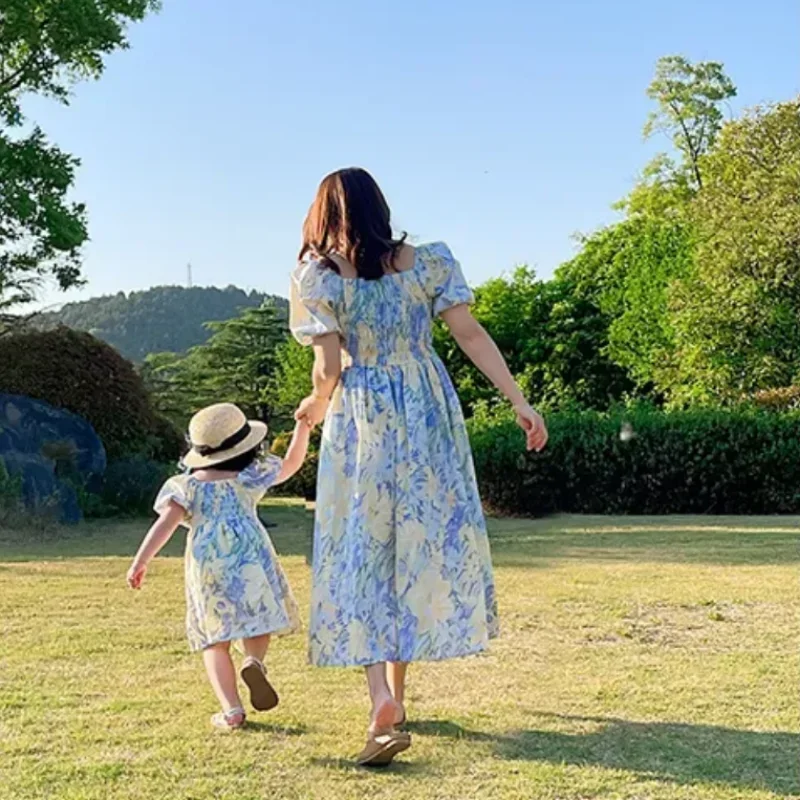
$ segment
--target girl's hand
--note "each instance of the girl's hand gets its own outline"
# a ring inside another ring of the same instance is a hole
[[[544,448],[548,440],[548,433],[544,419],[526,403],[522,403],[514,406],[517,424],[524,430],[526,437],[526,446],[528,451],[535,450],[539,452]]]
[[[329,402],[327,399],[315,395],[311,395],[303,400],[295,413],[295,420],[305,422],[310,428],[314,428],[324,420],[327,410]]]
[[[132,589],[140,589],[144,580],[147,569],[147,565],[136,561],[134,561],[127,574],[127,584]]]

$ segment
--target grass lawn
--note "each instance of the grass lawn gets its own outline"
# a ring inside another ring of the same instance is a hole
[[[86,524],[59,541],[6,531],[0,538],[0,798],[238,800],[261,798],[447,798],[559,798],[710,799],[800,797],[800,704],[798,700],[798,519],[684,518],[636,519],[562,517],[544,521],[493,520],[491,526],[504,633],[486,656],[412,668],[409,706],[415,747],[390,770],[376,773],[356,769],[348,759],[362,747],[367,708],[363,676],[357,670],[313,670],[306,665],[303,635],[277,641],[270,657],[271,674],[282,696],[282,705],[239,735],[212,732],[207,720],[216,707],[199,659],[186,651],[180,540],[152,565],[144,591],[133,594],[123,584],[129,559],[146,527],[145,520]],[[299,600],[307,605],[311,516],[301,506],[275,503],[264,509]]]

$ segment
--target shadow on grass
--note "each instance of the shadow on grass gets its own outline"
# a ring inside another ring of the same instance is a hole
[[[512,567],[545,567],[555,560],[573,560],[603,562],[645,562],[730,565],[773,565],[800,563],[800,522],[797,518],[769,521],[731,518],[706,520],[700,516],[679,521],[667,520],[658,525],[652,518],[628,518],[622,524],[614,525],[621,518],[610,518],[606,520],[569,518],[539,521],[497,520],[490,524],[493,558],[496,565]]]
[[[246,735],[251,734],[268,734],[287,737],[297,737],[302,736],[308,733],[308,729],[306,725],[287,726],[279,724],[254,721],[248,720],[246,725],[241,732]]]
[[[21,562],[83,558],[132,557],[154,518],[143,517],[138,519],[125,518],[105,520],[91,520],[75,526],[61,526],[40,534],[36,529],[10,531],[0,529],[0,561]],[[313,519],[313,515],[302,506],[277,505],[260,508],[259,513],[279,554],[283,556],[302,556],[310,565]],[[185,530],[180,527],[160,555],[168,557],[179,557],[183,555],[185,544]]]
[[[544,568],[556,561],[711,564],[724,565],[776,565],[800,563],[800,519],[796,517],[757,518],[741,517],[583,517],[565,516],[537,520],[519,519],[490,519],[489,526],[494,562],[498,567]],[[101,557],[131,557],[152,520],[146,519],[95,520],[70,528],[59,529],[56,535],[37,536],[35,532],[0,532],[0,561],[10,562]],[[311,560],[313,517],[302,505],[266,504],[259,511],[280,556],[303,557],[308,564]],[[162,553],[167,557],[183,555],[184,535],[178,532]]]
[[[584,733],[571,733],[537,730],[522,730],[500,735],[470,730],[449,721],[419,721],[408,726],[411,731],[420,735],[479,741],[491,744],[498,758],[521,761],[538,761],[579,766],[593,766],[635,772],[644,777],[681,784],[713,783],[745,788],[765,790],[784,795],[800,794],[800,733],[746,731],[717,727],[670,723],[637,723],[619,719],[564,716],[543,714],[538,716],[572,723],[600,725],[600,729]]]
[[[411,760],[402,760],[402,757],[394,761],[388,767],[364,767],[357,765],[354,759],[326,757],[313,757],[308,760],[311,765],[331,769],[336,769],[346,773],[367,775],[374,774],[380,775],[389,772],[395,775],[405,775],[409,776],[420,775],[428,775],[431,771],[431,766],[427,761]]]

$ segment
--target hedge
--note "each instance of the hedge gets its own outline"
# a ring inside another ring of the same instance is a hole
[[[512,420],[498,421],[475,419],[470,422],[474,458],[482,498],[487,507],[502,513],[537,515],[558,512],[596,514],[787,514],[800,512],[800,413],[775,414],[762,411],[729,412],[706,410],[666,413],[648,407],[632,411],[561,413],[548,416],[549,444],[542,454],[526,454],[521,433]]]
[[[165,462],[176,461],[180,454],[182,439],[175,429],[155,412],[143,383],[134,366],[108,345],[89,334],[61,327],[51,331],[23,333],[0,338],[0,391],[34,398],[79,415],[92,425],[102,441],[111,460],[137,454],[144,455]]]

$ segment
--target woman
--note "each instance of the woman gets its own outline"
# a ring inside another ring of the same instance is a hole
[[[364,169],[345,169],[323,179],[305,222],[298,266],[292,280],[291,330],[301,343],[314,346],[313,394],[302,402],[296,416],[314,426],[325,419],[320,458],[314,541],[310,661],[319,666],[365,666],[372,706],[367,745],[359,758],[360,764],[385,764],[411,744],[408,735],[397,730],[405,722],[404,689],[407,662],[458,657],[483,651],[499,629],[488,540],[463,417],[452,382],[432,347],[431,325],[435,316],[441,317],[464,352],[513,405],[529,449],[541,450],[548,439],[543,419],[527,404],[496,345],[468,310],[472,297],[457,263],[444,243],[414,248],[392,234],[389,208],[377,184]]]

